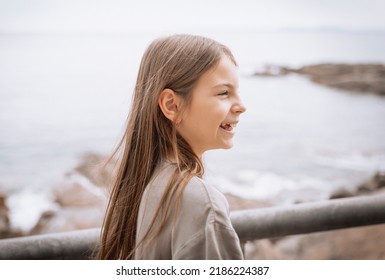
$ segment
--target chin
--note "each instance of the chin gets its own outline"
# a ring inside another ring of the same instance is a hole
[[[209,149],[207,149],[207,151],[212,150],[228,150],[232,148],[233,146],[232,142],[231,144],[227,144],[219,145],[215,147],[213,147]]]
[[[223,145],[222,149],[223,149],[227,150],[232,148],[233,147],[233,143],[225,143],[227,144]]]

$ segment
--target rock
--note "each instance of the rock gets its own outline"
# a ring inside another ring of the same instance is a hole
[[[103,189],[92,184],[88,179],[83,176],[79,175],[72,175],[70,178],[54,191],[55,198],[55,202],[59,204],[62,208],[69,207],[101,206],[104,205],[106,201],[108,196],[107,192]]]
[[[84,154],[81,159],[79,165],[75,167],[74,171],[84,176],[90,180],[94,185],[99,186],[106,187],[110,185],[114,168],[116,163],[115,159],[108,160],[105,156],[95,153],[88,152]],[[70,176],[73,172],[69,173]]]
[[[249,199],[244,198],[228,193],[225,194],[225,195],[228,202],[229,203],[230,211],[235,211],[239,210],[256,208],[267,207],[271,206],[273,205],[269,202],[265,201],[260,201]]]
[[[105,211],[105,207],[66,207],[55,213],[48,213],[45,215],[43,215],[38,223],[31,232],[31,234],[54,233],[60,232],[71,231],[82,229],[101,227],[103,220]]]
[[[274,245],[271,240],[267,239],[262,239],[264,240],[258,240],[250,241],[246,242],[246,243],[244,247],[244,255],[245,259],[252,260],[276,260],[281,259],[280,252],[277,251]]]
[[[55,193],[56,197],[55,201],[60,205],[60,209],[54,212],[45,212],[40,218],[38,222],[29,234],[55,233],[56,232],[70,231],[90,228],[101,227],[103,221],[107,203],[107,195],[105,190],[99,187],[95,186],[84,177],[79,175],[83,180],[79,182],[73,182],[69,184],[61,186]]]
[[[339,64],[326,63],[322,64],[309,65],[299,68],[293,68],[277,66],[269,66],[264,69],[266,70],[255,73],[256,76],[282,76],[290,73],[294,73],[306,76],[315,83],[334,88],[348,91],[364,93],[372,93],[385,96],[385,65],[381,64]]]
[[[46,212],[41,216],[39,221],[31,231],[31,234],[51,233],[99,227],[102,226],[108,198],[108,193],[107,186],[111,180],[112,164],[103,165],[105,158],[100,155],[92,153],[87,153],[82,158],[81,162],[75,169],[68,173],[62,183],[57,186],[54,191],[55,202],[61,207],[57,212]]]
[[[329,198],[331,199],[335,199],[351,197],[356,196],[354,195],[357,195],[352,192],[348,190],[342,188],[340,189],[339,189],[333,192],[332,193]]]
[[[10,232],[10,224],[8,214],[8,209],[6,205],[5,200],[6,199],[4,196],[0,196],[0,239],[8,236]]]
[[[319,84],[339,89],[357,92],[374,93],[385,96],[385,65],[379,64],[319,64],[302,67],[294,72],[308,76],[313,81]]]
[[[16,237],[22,236],[24,234],[19,230],[12,229],[10,222],[9,215],[9,211],[8,207],[6,203],[7,197],[2,195],[0,195],[0,239]]]
[[[383,188],[385,188],[385,172],[377,172],[371,179],[366,182],[365,182],[358,186],[357,191],[358,194],[365,194],[371,192],[378,191]]]
[[[350,197],[369,194],[372,193],[377,193],[382,191],[383,189],[385,192],[385,172],[377,172],[368,180],[364,182],[359,185],[353,190],[348,190],[344,188],[338,189],[331,193],[329,198],[332,199]]]
[[[372,226],[362,227],[315,233],[311,234],[294,236],[287,237],[277,242],[275,249],[280,259],[301,260],[328,260],[332,259],[355,260],[374,260],[385,259],[385,240],[383,237],[385,233],[385,225],[376,225]]]

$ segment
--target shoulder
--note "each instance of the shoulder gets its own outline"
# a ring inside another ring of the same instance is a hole
[[[193,177],[187,185],[183,193],[178,219],[178,223],[174,230],[172,239],[174,244],[173,259],[243,259],[243,257],[238,237],[230,221],[228,204],[224,195],[218,190],[197,177]]]
[[[214,205],[212,206],[228,207],[226,198],[225,197],[223,193],[221,192],[216,188],[208,184],[207,182],[200,178],[196,177],[192,177],[192,178],[188,183],[185,189],[185,194],[189,196],[200,198],[204,200],[210,201],[214,203],[223,203],[226,205]]]
[[[193,211],[199,213],[205,212],[208,217],[209,221],[219,222],[223,224],[227,224],[229,217],[229,208],[228,203],[224,194],[214,187],[208,184],[203,180],[197,177],[193,177],[188,183],[183,191],[181,207],[187,209],[190,213],[192,209]]]

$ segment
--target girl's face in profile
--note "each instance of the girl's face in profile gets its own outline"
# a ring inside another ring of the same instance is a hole
[[[199,78],[192,92],[192,100],[182,117],[177,129],[178,131],[190,145],[195,153],[200,156],[207,150],[224,148],[222,149],[227,149],[233,147],[233,142],[234,130],[239,120],[239,115],[246,110],[240,99],[238,92],[238,76],[237,67],[226,55],[222,55],[219,63],[210,69]]]

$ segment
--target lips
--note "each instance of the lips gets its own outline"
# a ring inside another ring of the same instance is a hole
[[[231,131],[236,127],[237,123],[238,122],[223,122],[225,123],[221,123],[220,127],[225,130],[227,131]]]

